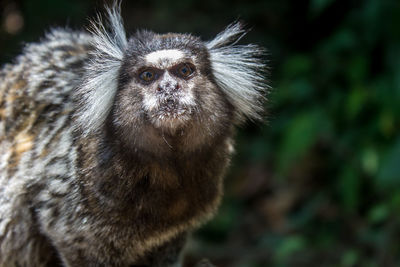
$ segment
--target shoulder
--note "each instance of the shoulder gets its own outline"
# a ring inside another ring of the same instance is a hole
[[[92,38],[89,33],[82,31],[74,31],[69,29],[59,28],[54,28],[47,32],[43,38],[38,42],[27,44],[23,51],[23,56],[32,63],[34,63],[39,60],[41,64],[48,62],[48,63],[53,63],[56,62],[50,59],[65,61],[72,57],[87,57],[87,55],[92,49]]]

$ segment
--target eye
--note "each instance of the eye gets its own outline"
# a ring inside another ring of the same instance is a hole
[[[144,81],[146,82],[150,82],[154,80],[156,77],[156,73],[152,70],[146,70],[144,71],[139,74],[139,78]]]
[[[194,66],[192,66],[189,64],[185,64],[187,63],[183,64],[182,64],[177,68],[176,73],[179,77],[184,78],[188,78],[194,71]]]

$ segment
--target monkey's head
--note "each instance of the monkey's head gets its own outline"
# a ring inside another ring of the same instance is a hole
[[[189,35],[175,34],[169,34],[161,35],[145,31],[137,33],[129,39],[119,73],[118,87],[109,118],[112,126],[127,143],[132,143],[145,149],[161,149],[168,146],[192,149],[206,141],[229,130],[230,122],[233,118],[233,109],[223,92],[215,83],[210,63],[209,54],[205,44],[195,37]]]
[[[264,52],[255,45],[242,46],[234,44],[246,33],[239,23],[229,26],[212,40],[207,42],[188,34],[157,34],[147,31],[140,31],[126,39],[118,7],[108,10],[110,31],[106,31],[101,23],[94,27],[92,60],[87,64],[84,82],[77,91],[79,125],[85,134],[107,130],[128,146],[159,153],[174,148],[187,151],[194,150],[205,144],[211,145],[222,137],[230,134],[234,125],[240,123],[245,117],[258,118],[262,107],[262,94],[266,89],[264,77],[265,66],[259,56]]]
[[[134,103],[139,103],[138,108],[131,117],[120,114],[122,119],[134,121],[134,123],[149,123],[153,127],[173,135],[178,129],[183,128],[193,120],[201,120],[200,116],[206,113],[207,102],[204,98],[208,95],[213,95],[212,100],[216,106],[224,106],[223,98],[217,93],[217,89],[210,79],[210,68],[205,47],[195,38],[184,35],[159,35],[148,32],[142,32],[130,39],[120,74],[119,92],[117,94],[117,101],[121,101],[116,110],[127,110]]]

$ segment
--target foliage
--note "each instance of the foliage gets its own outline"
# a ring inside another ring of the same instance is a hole
[[[269,48],[272,91],[268,97],[266,124],[249,124],[238,132],[237,152],[227,181],[227,193],[218,217],[197,233],[189,248],[188,264],[198,257],[207,257],[220,266],[400,266],[400,116],[400,2],[395,0],[314,0],[194,1],[169,1],[154,0],[149,1],[124,1],[123,10],[128,28],[145,27],[160,31],[193,32],[209,38],[239,16],[253,28],[244,42],[254,42]],[[86,14],[94,14],[93,1],[61,1],[25,0],[14,7],[22,13],[25,23],[21,31],[15,34],[6,33],[4,26],[0,32],[1,59],[5,62],[17,54],[21,46],[15,45],[22,40],[27,41],[35,40],[48,25],[62,25],[68,16],[71,27],[84,24]]]

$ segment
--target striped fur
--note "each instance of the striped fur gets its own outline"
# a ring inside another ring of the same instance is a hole
[[[235,44],[245,32],[238,23],[230,26],[213,40],[205,43],[195,36],[169,33],[163,35],[142,31],[127,39],[117,3],[108,11],[108,25],[104,25],[100,18],[93,24],[90,32],[77,32],[61,29],[53,29],[40,42],[27,45],[21,55],[0,70],[0,266],[12,267],[21,266],[173,266],[177,262],[187,234],[211,218],[219,205],[222,194],[222,179],[233,151],[232,140],[235,125],[245,117],[258,118],[262,108],[262,95],[266,88],[262,77],[264,65],[260,60],[261,49],[253,45],[241,46]],[[149,84],[138,81],[137,75],[150,66],[156,69],[161,77],[159,83]],[[178,79],[179,66],[193,66],[193,76]]]
[[[0,158],[0,266],[44,266],[52,261],[51,247],[39,228],[34,227],[36,223],[36,208],[31,202],[44,203],[43,213],[52,213],[51,206],[62,199],[67,193],[77,189],[70,182],[76,174],[76,154],[73,144],[70,125],[71,121],[70,114],[73,109],[70,94],[79,81],[80,71],[84,62],[87,58],[87,53],[92,37],[83,33],[77,33],[61,30],[55,30],[47,34],[41,43],[28,45],[25,49],[24,55],[18,57],[14,65],[6,65],[0,72]]]

